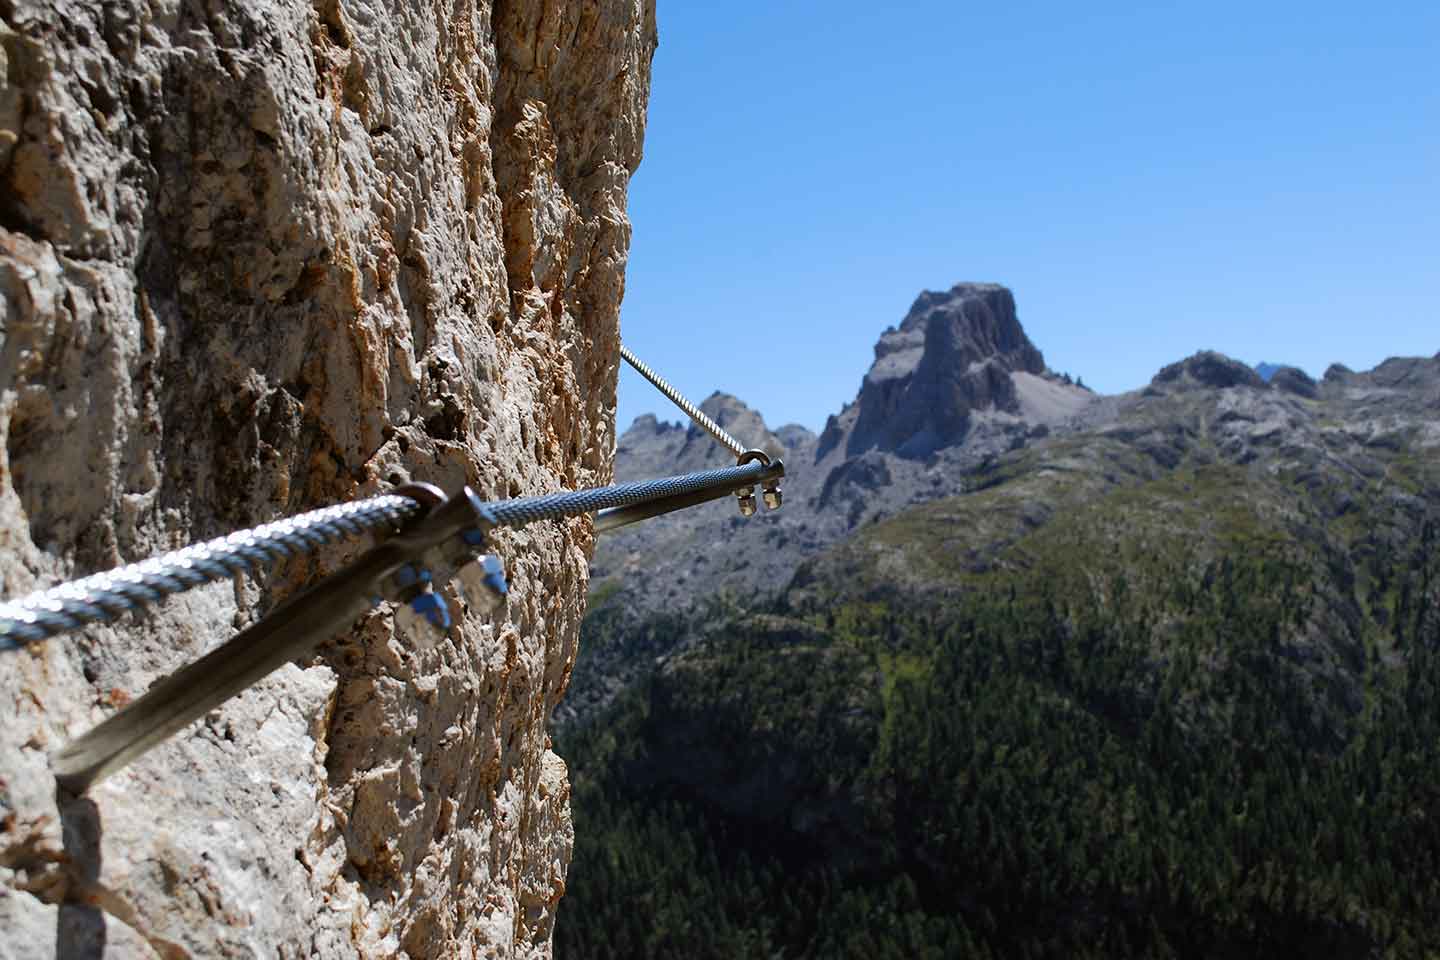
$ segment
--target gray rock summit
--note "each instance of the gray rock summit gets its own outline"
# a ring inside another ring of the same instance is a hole
[[[1281,366],[1274,369],[1267,379],[1272,388],[1312,399],[1318,395],[1318,386],[1315,380],[1302,370],[1292,366]]]
[[[1045,374],[1043,354],[1030,342],[1019,322],[1012,293],[998,284],[960,283],[945,292],[922,291],[898,328],[888,328],[875,346],[875,361],[863,380],[856,403],[830,419],[820,439],[817,459],[841,447],[848,458],[876,448],[907,458],[922,458],[965,439],[975,411],[996,410],[1019,415],[1021,402],[1012,373]]]
[[[1254,369],[1241,362],[1214,351],[1201,351],[1181,361],[1170,364],[1161,369],[1152,380],[1151,386],[1157,388],[1166,387],[1182,389],[1221,389],[1238,386],[1247,386],[1264,390],[1267,386],[1266,380]]]

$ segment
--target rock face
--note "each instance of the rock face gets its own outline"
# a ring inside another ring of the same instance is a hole
[[[819,457],[842,445],[848,457],[875,448],[916,459],[964,440],[974,410],[995,410],[1019,414],[1019,403],[1011,373],[1044,374],[1044,359],[1019,326],[1012,292],[996,284],[962,283],[943,293],[926,291],[918,297],[899,327],[885,330],[875,348],[875,361],[862,383],[856,406],[829,421],[820,441]]]
[[[624,195],[640,155],[655,29],[653,0],[468,0],[436,7],[354,0],[82,3],[20,0],[0,5],[0,581],[5,597],[312,507],[378,493],[393,473],[498,497],[603,483],[610,480],[619,308],[629,236]],[[545,722],[570,678],[592,544],[589,521],[537,525],[497,537],[511,577],[510,603],[492,619],[469,615],[436,648],[415,648],[380,610],[303,662],[290,664],[80,798],[57,796],[46,755],[359,548],[332,548],[264,577],[197,590],[138,615],[3,656],[0,698],[0,956],[547,956],[572,845],[566,765],[548,749]]]
[[[1266,379],[1272,388],[1312,399],[1318,395],[1318,386],[1315,380],[1299,368],[1288,366],[1282,366],[1274,369]]]

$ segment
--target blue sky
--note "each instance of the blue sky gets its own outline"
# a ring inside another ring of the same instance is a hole
[[[1390,356],[1440,352],[1440,3],[1286,2],[1095,3],[785,2],[721,5],[659,0],[659,31],[644,160],[629,189],[633,238],[621,324],[626,344],[697,400],[720,388],[759,408],[772,426],[794,421],[816,429],[854,395],[881,330],[901,319],[917,292],[963,281],[999,281],[1014,290],[1021,321],[1050,364],[1107,393],[1140,387],[1164,364],[1209,347],[1247,361],[1295,362],[1317,376],[1334,360],[1365,369]],[[621,371],[618,424],[622,432],[640,412],[680,417],[629,368]]]

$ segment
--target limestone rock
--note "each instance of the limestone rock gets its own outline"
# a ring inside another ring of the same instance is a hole
[[[641,152],[655,26],[653,0],[469,0],[437,6],[359,0],[76,3],[72,0],[15,0],[0,7],[0,590],[5,597],[305,509],[381,492],[392,473],[496,497],[605,483],[611,478],[619,309],[629,237],[624,196]],[[570,856],[569,788],[563,762],[547,749],[546,719],[565,690],[574,658],[593,539],[588,520],[535,525],[498,537],[512,583],[509,605],[492,619],[470,614],[434,649],[416,647],[379,611],[302,662],[288,665],[80,798],[57,797],[46,755],[362,546],[328,549],[260,579],[212,585],[135,616],[4,655],[0,701],[0,956],[546,957]]]
[[[855,456],[874,447],[916,459],[963,440],[975,411],[996,410],[1018,414],[1019,406],[1011,373],[1044,374],[1044,359],[1021,329],[1010,290],[995,284],[961,283],[944,293],[925,291],[917,299],[898,328],[887,329],[875,347],[875,361],[864,378],[852,417],[832,418],[820,440],[820,458],[843,443],[845,456]]]

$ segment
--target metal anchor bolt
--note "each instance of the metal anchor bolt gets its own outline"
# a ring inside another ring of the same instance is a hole
[[[483,612],[489,613],[505,602],[508,595],[508,588],[502,561],[494,554],[485,554],[462,566],[457,573],[457,588],[462,594],[467,604]]]
[[[485,553],[485,531],[480,527],[471,527],[462,530],[449,540],[433,549],[429,556],[438,572],[438,578],[452,583],[464,604],[483,613],[490,613],[505,600],[508,590],[503,564],[498,556]]]
[[[453,622],[444,599],[433,591],[432,573],[429,569],[405,563],[391,577],[399,591],[395,616],[396,625],[420,645],[430,647],[449,630]]]

